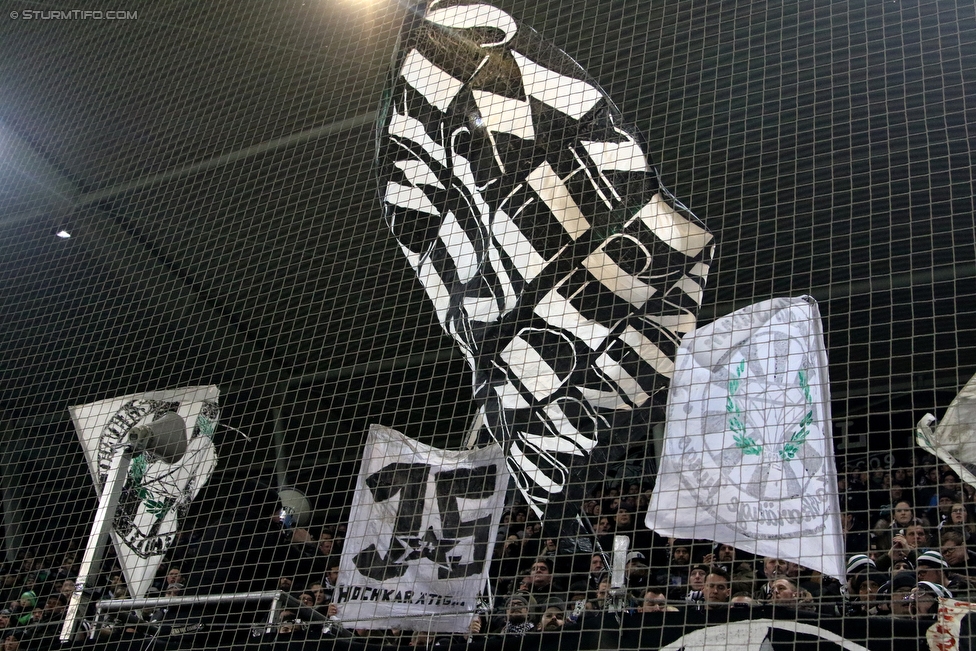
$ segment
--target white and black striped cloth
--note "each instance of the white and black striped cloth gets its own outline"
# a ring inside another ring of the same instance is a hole
[[[473,371],[474,392],[483,412],[485,441],[495,438],[504,448],[518,486],[536,512],[548,521],[574,515],[586,481],[600,478],[626,445],[645,439],[653,422],[662,422],[665,396],[680,336],[693,330],[715,242],[706,227],[662,187],[634,129],[622,123],[620,113],[599,86],[569,57],[503,11],[486,4],[456,1],[434,2],[404,26],[391,81],[378,122],[378,177],[386,220],[434,306],[440,323],[465,353]],[[567,497],[574,510],[564,512]]]

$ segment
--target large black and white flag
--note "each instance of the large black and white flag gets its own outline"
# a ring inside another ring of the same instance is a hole
[[[783,558],[842,580],[845,576],[844,539],[841,525],[829,405],[828,369],[820,315],[816,302],[810,297],[774,299],[743,308],[691,333],[682,341],[670,394],[661,466],[646,518],[647,526],[663,535],[723,542],[757,555]]]
[[[569,497],[580,501],[587,471],[599,476],[627,444],[646,438],[653,422],[662,422],[666,391],[681,334],[693,331],[714,246],[712,236],[698,220],[661,186],[635,129],[625,124],[611,100],[574,60],[502,10],[481,2],[435,1],[405,25],[378,125],[378,177],[386,220],[433,305],[440,323],[463,351],[473,371],[473,387],[485,424],[480,442],[498,441],[520,490],[537,513],[547,512],[547,525],[557,524]]]
[[[496,444],[468,451],[441,451],[409,438],[389,428],[373,425],[368,435],[353,500],[347,534],[340,563],[340,576],[334,599],[340,607],[344,626],[355,628],[400,628],[446,632],[466,632],[476,606],[477,598],[486,579],[506,496],[509,477],[501,450]]]
[[[70,412],[86,457],[96,490],[101,491],[117,448],[128,441],[128,434],[134,427],[147,424],[170,412],[178,413],[186,423],[187,450],[178,462],[168,463],[147,452],[137,454],[130,463],[111,534],[130,594],[134,597],[142,597],[151,584],[167,550],[175,539],[182,519],[190,504],[216,467],[217,458],[213,438],[219,415],[217,386],[201,386],[136,394],[70,407]]]

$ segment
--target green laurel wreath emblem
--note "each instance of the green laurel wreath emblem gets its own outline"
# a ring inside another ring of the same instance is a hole
[[[746,367],[746,363],[744,359],[738,363],[733,370],[732,376],[728,383],[728,395],[726,405],[728,420],[728,426],[732,433],[736,448],[740,449],[744,455],[762,456],[763,446],[746,433],[746,424],[742,407],[736,396],[742,384],[741,377]],[[798,424],[798,429],[791,434],[790,438],[778,452],[780,459],[786,461],[794,459],[799,450],[810,434],[809,426],[813,423],[812,396],[806,371],[801,369],[798,373],[798,381],[803,393],[806,412]]]

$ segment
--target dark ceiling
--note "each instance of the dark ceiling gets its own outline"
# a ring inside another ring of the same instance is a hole
[[[257,477],[300,484],[323,514],[339,510],[368,423],[380,422],[442,446],[459,446],[472,410],[465,363],[445,335],[381,219],[372,171],[375,115],[406,6],[391,0],[284,0],[271,3],[134,1],[121,7],[77,1],[71,9],[138,12],[126,20],[52,19],[53,3],[7,0],[0,21],[0,412],[4,441],[6,518],[19,514],[23,537],[57,529],[72,538],[94,496],[66,407],[139,391],[208,383],[220,386],[223,422],[250,435],[250,442],[228,429],[217,432],[220,466],[211,499],[238,480]],[[819,300],[828,340],[834,417],[877,453],[906,445],[911,425],[924,411],[941,410],[976,370],[976,238],[974,232],[972,126],[976,124],[976,7],[972,3],[815,0],[803,3],[605,0],[538,2],[499,0],[496,4],[565,50],[602,84],[629,122],[640,128],[666,185],[709,226],[719,244],[700,321],[773,296],[810,294]]]

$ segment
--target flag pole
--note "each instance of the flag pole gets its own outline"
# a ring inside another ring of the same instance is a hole
[[[94,579],[100,571],[107,537],[112,527],[131,460],[132,456],[132,447],[128,442],[117,446],[102,490],[74,589],[67,606],[60,636],[61,643],[70,642],[80,612],[84,616],[91,596],[89,581]]]

